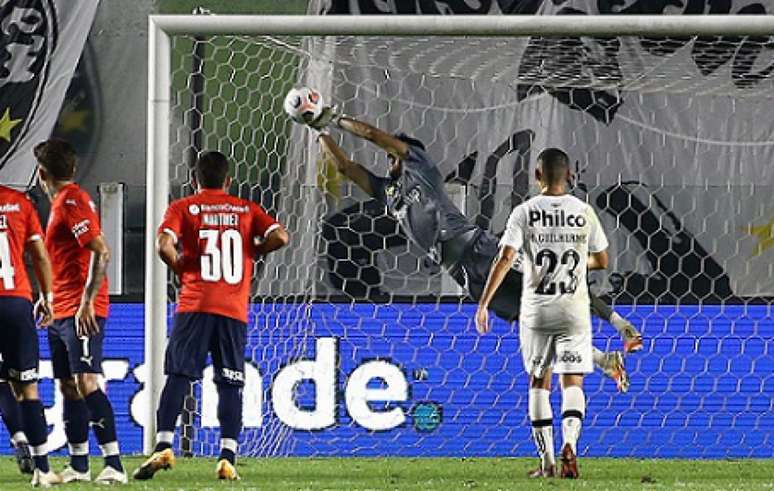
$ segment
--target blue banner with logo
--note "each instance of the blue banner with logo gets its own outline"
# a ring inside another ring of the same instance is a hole
[[[253,360],[246,374],[244,454],[274,445],[293,455],[367,456],[372,455],[433,456],[531,456],[534,452],[527,415],[527,385],[520,356],[517,333],[499,320],[491,334],[480,338],[470,324],[475,305],[437,304],[410,305],[316,304],[311,307],[309,334],[273,332],[270,336],[260,328],[251,329],[246,358]],[[774,456],[774,408],[771,404],[774,385],[770,367],[774,365],[774,319],[768,305],[701,306],[617,308],[643,330],[646,340],[644,352],[626,358],[633,380],[629,394],[617,394],[613,383],[596,373],[587,378],[588,409],[582,435],[582,454],[590,456],[671,457],[702,458]],[[143,405],[143,306],[139,304],[113,305],[107,329],[104,365],[108,394],[114,405],[122,451],[131,454],[141,453]],[[207,453],[216,451],[218,438],[214,386],[208,381],[198,391],[201,398],[195,421],[199,428],[193,450]],[[45,333],[41,330],[43,392],[52,448],[65,445],[60,398],[54,394]],[[594,344],[601,349],[619,349],[620,341],[611,327],[597,323]],[[251,321],[251,326],[264,326],[269,317],[279,318],[292,306],[264,305],[260,311],[269,313]],[[9,453],[8,434],[0,429],[0,452]],[[555,389],[552,402],[558,408],[560,394]],[[92,440],[92,453],[99,448]]]

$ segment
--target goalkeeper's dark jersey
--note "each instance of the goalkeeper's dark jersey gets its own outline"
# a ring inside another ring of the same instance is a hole
[[[443,178],[436,165],[430,159],[425,151],[418,147],[409,145],[408,155],[402,161],[402,172],[398,178],[390,178],[371,176],[370,183],[376,199],[384,203],[390,212],[400,223],[404,231],[413,242],[429,252],[439,253],[436,246],[439,241],[447,241],[475,228],[454,204],[445,191]]]

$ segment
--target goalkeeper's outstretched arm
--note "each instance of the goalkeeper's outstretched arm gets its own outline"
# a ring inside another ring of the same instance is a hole
[[[351,160],[335,142],[330,135],[323,133],[317,138],[324,155],[333,160],[338,171],[353,182],[370,196],[375,197],[375,194],[371,184],[372,174],[365,167],[358,163]]]
[[[409,148],[408,144],[393,135],[365,122],[353,118],[345,115],[337,114],[335,107],[327,106],[317,119],[308,125],[318,130],[323,130],[332,122],[341,129],[353,135],[367,140],[373,143],[395,157],[402,159],[406,158]]]

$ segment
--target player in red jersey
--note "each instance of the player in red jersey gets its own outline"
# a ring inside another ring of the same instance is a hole
[[[156,471],[172,467],[175,461],[172,445],[176,423],[191,381],[202,378],[207,356],[211,354],[214,367],[214,379],[218,392],[218,416],[221,432],[221,450],[216,472],[220,479],[235,480],[240,479],[234,466],[238,439],[242,423],[242,388],[244,384],[244,358],[250,289],[254,260],[288,244],[288,236],[282,225],[255,203],[226,194],[231,183],[227,158],[219,152],[207,152],[200,156],[195,167],[197,194],[172,202],[158,231],[158,252],[160,257],[181,279],[182,287],[179,294],[176,318],[165,355],[165,373],[167,377],[157,413],[157,443],[153,454],[134,474],[135,479],[151,479]]]
[[[58,139],[51,139],[37,145],[34,150],[38,165],[38,181],[52,202],[46,233],[45,243],[52,260],[54,280],[54,321],[48,332],[54,376],[60,382],[59,386],[64,398],[64,418],[71,459],[70,464],[61,474],[65,482],[91,480],[88,463],[88,428],[91,424],[105,459],[105,467],[96,479],[97,483],[125,483],[127,479],[120,458],[112,406],[98,382],[102,369],[102,348],[109,305],[106,271],[110,253],[101,229],[95,206],[88,194],[75,183],[76,157],[74,150],[68,142]]]
[[[47,455],[47,441],[48,429],[38,391],[39,346],[34,318],[41,318],[41,327],[50,324],[53,316],[52,273],[51,264],[42,239],[42,232],[36,209],[25,194],[0,185],[0,310],[2,317],[0,324],[0,378],[9,379],[15,392],[21,399],[20,406],[21,424],[28,439],[34,464],[32,484],[36,486],[48,486],[61,483],[61,478],[50,470]],[[41,297],[33,308],[32,289],[24,261],[25,252],[31,256],[34,272],[40,286]]]

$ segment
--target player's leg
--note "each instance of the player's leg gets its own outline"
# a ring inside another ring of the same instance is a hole
[[[519,330],[520,343],[524,365],[530,379],[530,385],[528,401],[529,415],[532,426],[532,435],[540,460],[540,466],[535,470],[529,473],[529,477],[554,477],[556,465],[554,449],[553,428],[553,416],[550,403],[551,375],[550,363],[553,356],[553,337],[527,328]]]
[[[13,388],[14,404],[17,396],[20,400],[18,407],[21,427],[29,442],[33,465],[32,485],[48,486],[61,483],[61,478],[49,468],[47,443],[48,429],[45,419],[43,407],[39,397],[37,386],[39,363],[39,343],[33,315],[33,308],[31,302],[22,298],[4,298],[0,307],[4,316],[2,337],[4,348],[2,352],[4,363],[0,374],[12,382]]]
[[[70,337],[69,331],[71,323],[68,319],[55,320],[48,330],[48,339],[54,378],[58,381],[58,386],[63,398],[63,418],[70,459],[69,464],[61,473],[64,482],[90,481],[91,477],[89,469],[89,444],[88,440],[89,418],[88,407],[78,391],[77,384],[70,369],[68,350],[66,339]]]
[[[641,350],[643,346],[642,334],[627,320],[614,311],[608,304],[589,291],[590,301],[590,305],[592,314],[610,323],[620,334],[624,342],[624,351],[627,353],[633,353]]]
[[[245,323],[232,319],[215,315],[211,315],[212,321],[216,323],[211,340],[211,350],[214,372],[214,379],[218,392],[218,407],[217,412],[221,433],[221,447],[216,472],[217,478],[227,480],[240,480],[235,465],[239,437],[242,427],[242,391],[244,384],[244,354],[247,332]]]
[[[28,440],[23,429],[22,417],[20,409],[20,405],[9,382],[5,380],[0,380],[0,414],[10,436],[11,442],[15,452],[17,462],[20,472],[27,474],[32,474],[34,467],[30,451]]]
[[[74,318],[69,318],[72,322],[66,338],[70,370],[74,375],[79,393],[88,409],[89,423],[94,433],[104,458],[105,466],[98,476],[95,481],[103,484],[128,482],[120,457],[120,451],[117,436],[114,412],[111,403],[99,383],[99,378],[102,373],[103,346],[106,318],[96,317],[99,325],[99,333],[88,337],[76,337]]]
[[[556,336],[554,372],[560,375],[562,391],[562,431],[563,439],[561,455],[562,466],[561,471],[561,476],[567,478],[575,478],[579,476],[577,466],[577,445],[586,409],[586,401],[583,389],[583,379],[585,375],[593,371],[592,352],[592,340],[590,324],[583,329],[574,330],[569,333]]]
[[[182,411],[185,397],[189,390],[191,381],[202,378],[209,346],[209,341],[212,335],[212,324],[207,322],[206,314],[196,313],[178,313],[175,317],[174,326],[166,349],[164,370],[166,379],[157,410],[157,431],[154,452],[133,474],[134,478],[140,480],[151,479],[157,471],[169,469],[175,465],[175,458],[172,446],[177,419]]]

